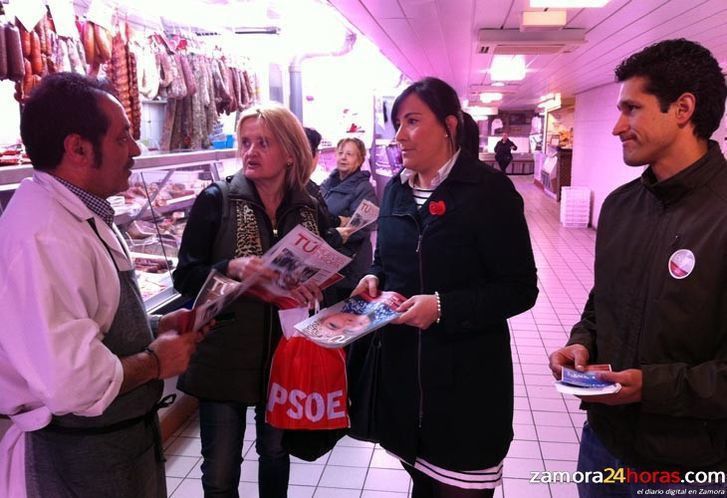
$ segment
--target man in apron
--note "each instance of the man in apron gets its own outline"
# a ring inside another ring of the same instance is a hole
[[[33,177],[22,181],[0,221],[0,411],[14,422],[0,443],[0,496],[25,497],[167,497],[157,411],[164,380],[184,371],[201,335],[177,332],[182,311],[169,314],[150,327],[125,244],[113,222],[114,211],[105,199],[127,189],[133,158],[141,153],[130,133],[129,121],[120,102],[98,82],[75,74],[59,73],[44,78],[25,103],[21,118],[21,134],[35,171]]]

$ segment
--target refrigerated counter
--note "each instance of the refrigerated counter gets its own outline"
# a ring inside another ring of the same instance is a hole
[[[521,153],[513,152],[513,161],[508,166],[506,173],[509,175],[529,175],[534,173],[534,162],[533,155],[529,153]],[[495,153],[484,152],[479,155],[481,161],[483,161],[498,169],[500,169],[495,159]]]

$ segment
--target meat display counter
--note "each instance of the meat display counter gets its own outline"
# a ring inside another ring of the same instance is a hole
[[[128,190],[108,199],[116,214],[115,221],[126,241],[134,261],[138,281],[147,311],[151,313],[164,313],[181,305],[180,295],[173,289],[171,273],[176,266],[179,247],[189,212],[196,197],[207,185],[222,178],[225,170],[231,171],[230,163],[235,161],[235,150],[230,149],[151,155],[136,158]],[[31,176],[33,171],[30,165],[0,167],[0,216],[23,178]]]

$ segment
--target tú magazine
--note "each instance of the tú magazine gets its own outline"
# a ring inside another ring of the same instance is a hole
[[[299,224],[263,255],[264,265],[276,272],[277,278],[271,282],[262,282],[253,277],[240,282],[212,269],[194,302],[191,318],[192,330],[198,330],[243,294],[274,304],[281,309],[297,308],[303,305],[293,296],[292,291],[304,283],[311,282],[324,289],[343,278],[338,272],[351,260],[331,248],[325,241]]]
[[[346,227],[353,228],[353,232],[357,231],[374,222],[377,220],[379,212],[379,207],[369,201],[364,199],[359,205],[346,225]]]
[[[373,297],[366,293],[360,294],[349,298],[321,311],[313,316],[295,325],[296,329],[312,341],[324,347],[331,348],[337,348],[344,347],[362,336],[382,327],[402,314],[395,311],[407,298],[395,292],[382,292],[379,296]]]
[[[281,309],[295,308],[304,305],[294,298],[291,291],[306,283],[315,283],[320,289],[324,289],[343,278],[338,272],[352,260],[350,258],[334,250],[320,237],[314,234],[299,224],[264,254],[263,258],[265,266],[274,270],[278,276],[273,282],[253,282],[251,286],[246,289],[245,294],[249,295],[274,304]]]

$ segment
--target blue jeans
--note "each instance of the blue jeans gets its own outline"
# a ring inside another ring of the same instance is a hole
[[[727,484],[696,484],[678,483],[674,484],[621,482],[607,483],[588,483],[584,482],[577,485],[580,498],[640,497],[650,495],[648,491],[661,490],[661,493],[652,493],[658,496],[677,496],[689,494],[689,490],[727,490]],[[605,478],[611,474],[611,470],[603,471],[609,467],[615,471],[622,469],[626,472],[631,471],[631,477],[641,472],[637,469],[629,468],[625,463],[614,456],[606,449],[588,423],[586,422],[583,428],[577,470],[581,472],[602,472]],[[681,477],[685,477],[683,471]],[[679,489],[682,493],[676,493]]]
[[[242,452],[246,421],[247,405],[235,402],[221,402],[200,400],[199,412],[203,462],[201,467],[202,471],[202,482],[205,498],[239,498],[238,488],[242,461]],[[259,456],[258,483],[260,498],[286,498],[290,467],[289,455],[282,446],[283,431],[272,427],[265,423],[265,403],[255,406],[256,436],[256,450]]]

